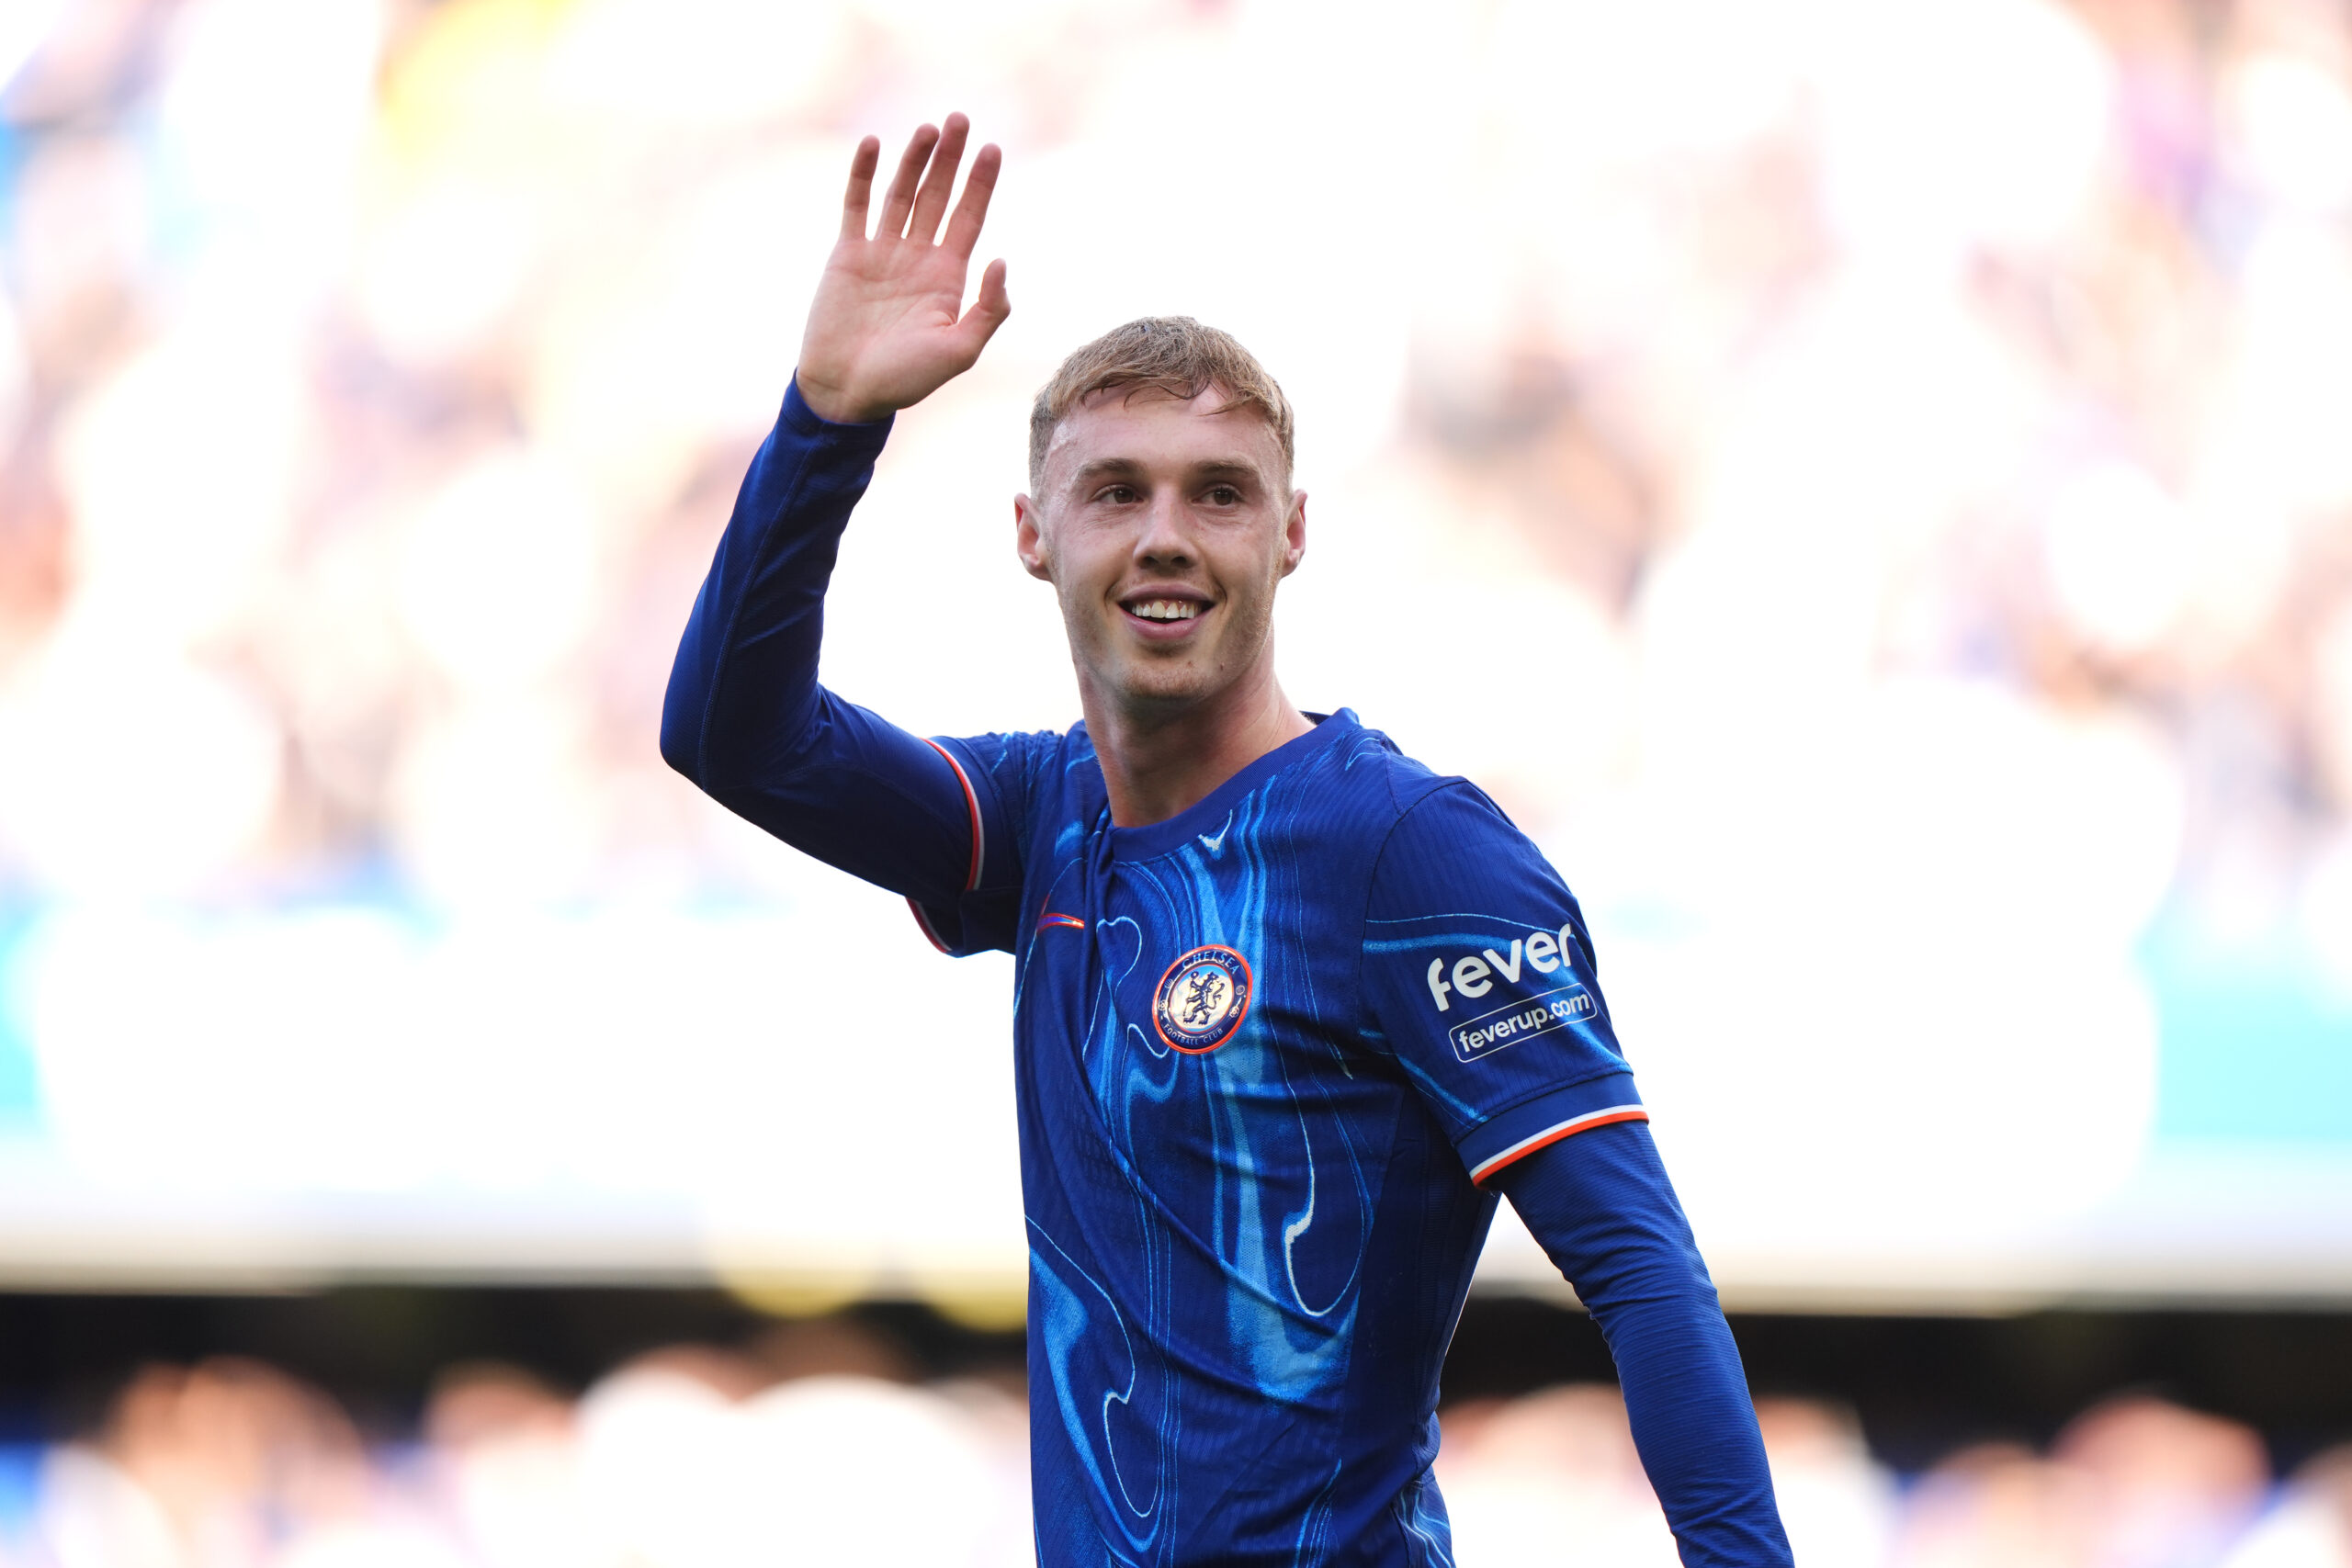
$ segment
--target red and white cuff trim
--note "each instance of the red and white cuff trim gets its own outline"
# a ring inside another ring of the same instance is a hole
[[[984,828],[976,793],[965,771],[954,756],[937,740],[926,740],[955,773],[963,790],[967,805],[971,838],[971,849],[965,892],[972,891],[979,886],[984,859]]]
[[[978,887],[984,863],[984,833],[983,821],[976,793],[967,773],[954,755],[937,741],[926,738],[926,741],[952,769],[964,791],[971,839],[971,848],[965,891],[969,892]],[[953,950],[942,939],[921,905],[912,898],[908,898],[909,907],[927,940],[942,953],[952,953]]]
[[[1641,1104],[1628,1104],[1600,1109],[1581,1114],[1542,1130],[1493,1155],[1473,1168],[1470,1173],[1474,1184],[1483,1185],[1487,1178],[1529,1154],[1582,1131],[1616,1122],[1649,1120],[1648,1111]]]

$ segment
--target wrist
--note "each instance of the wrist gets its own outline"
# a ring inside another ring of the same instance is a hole
[[[793,380],[804,405],[821,421],[838,424],[868,424],[880,423],[892,418],[896,411],[888,407],[874,408],[860,405],[844,393],[810,379],[796,370]]]

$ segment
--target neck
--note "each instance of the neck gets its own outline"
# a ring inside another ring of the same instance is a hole
[[[1258,758],[1314,728],[1314,724],[1288,702],[1265,659],[1252,674],[1209,698],[1180,707],[1123,703],[1081,679],[1081,704],[1105,782],[1114,824],[1136,828],[1164,820],[1194,805]]]

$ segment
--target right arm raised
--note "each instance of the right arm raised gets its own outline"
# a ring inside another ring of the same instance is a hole
[[[870,138],[857,151],[844,207],[843,229],[813,305],[800,367],[776,426],[752,464],[680,647],[665,699],[661,745],[664,759],[727,807],[812,855],[936,909],[948,909],[979,880],[978,830],[985,807],[963,767],[942,750],[823,690],[816,681],[823,599],[842,527],[865,489],[894,414],[967,367],[1008,310],[1001,262],[988,268],[978,302],[959,317],[964,276],[997,173],[997,149],[983,148],[943,243],[934,243],[967,130],[958,115],[939,133],[925,126],[911,141],[887,198],[879,234],[865,235],[866,206],[879,148]]]

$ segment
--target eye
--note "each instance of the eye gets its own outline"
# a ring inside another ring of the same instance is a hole
[[[1097,492],[1096,500],[1114,504],[1130,504],[1137,499],[1137,493],[1132,486],[1123,482],[1114,482]]]
[[[1210,505],[1221,507],[1228,507],[1240,504],[1242,497],[1238,490],[1230,484],[1219,484],[1210,487],[1204,498]]]

